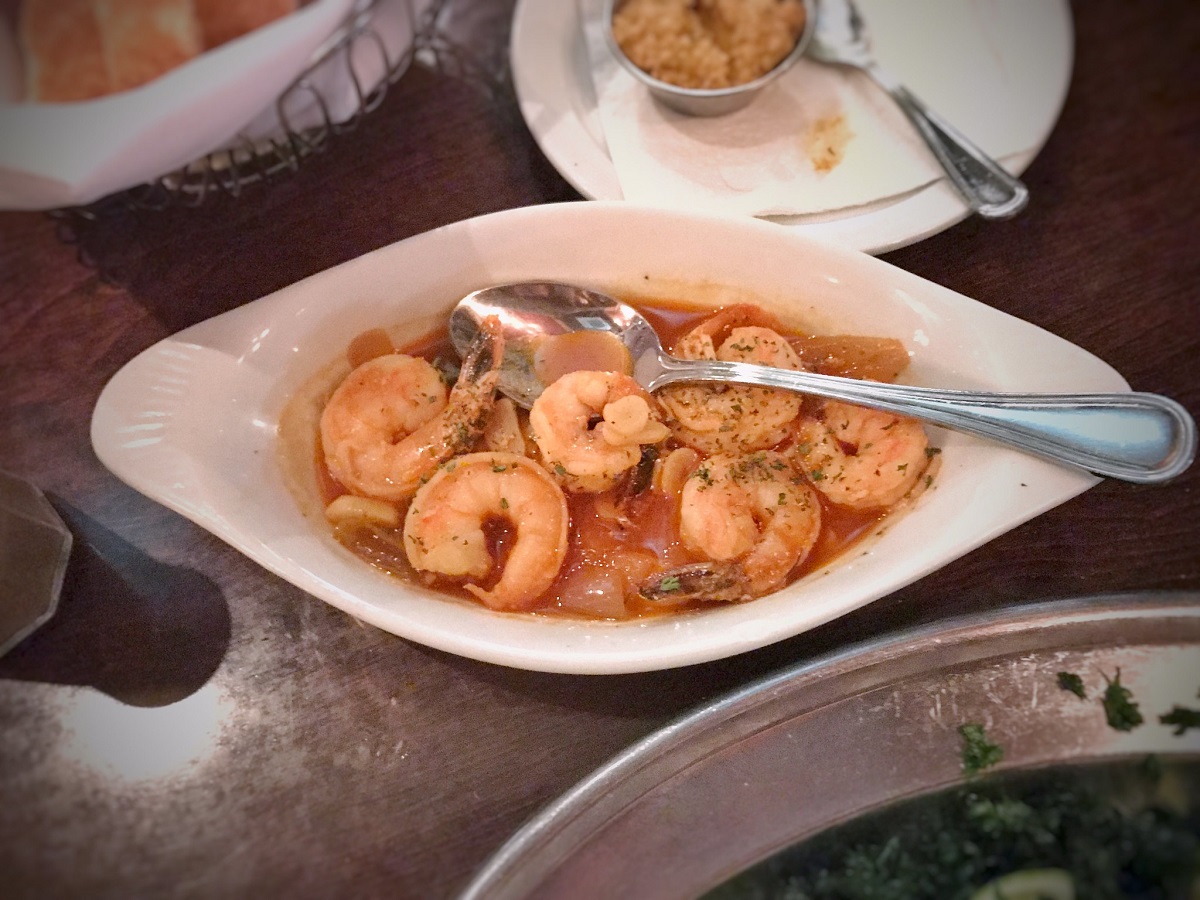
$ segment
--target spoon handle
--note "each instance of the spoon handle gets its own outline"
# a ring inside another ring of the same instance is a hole
[[[1014,215],[1026,205],[1029,195],[1026,186],[924,103],[913,93],[895,80],[877,65],[872,63],[862,67],[880,86],[887,90],[924,139],[970,207],[984,218],[1004,218]]]
[[[1195,456],[1197,441],[1196,425],[1187,410],[1175,401],[1159,395],[1133,392],[1102,394],[1024,394],[945,390],[857,380],[734,362],[712,361],[683,361],[665,355],[659,359],[660,371],[641,381],[650,390],[681,382],[721,381],[784,389],[893,412],[1003,443],[1044,458],[1073,465],[1096,474],[1130,482],[1151,484],[1166,482],[1186,470]]]

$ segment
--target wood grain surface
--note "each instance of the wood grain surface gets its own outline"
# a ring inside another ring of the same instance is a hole
[[[450,0],[438,23],[449,51],[442,66],[414,65],[361,127],[284,179],[197,207],[107,214],[95,219],[0,212],[0,467],[40,486],[76,538],[58,615],[0,661],[0,893],[10,897],[451,897],[522,822],[613,754],[718,693],[862,637],[949,616],[1060,596],[1151,589],[1200,588],[1200,467],[1157,489],[1106,482],[912,585],[808,634],[728,660],[655,674],[603,677],[559,676],[512,670],[450,656],[367,627],[266,572],[203,530],[128,488],[100,465],[89,444],[89,418],[102,386],[123,364],[162,337],[367,251],[447,223],[501,209],[580,198],[544,159],[517,112],[506,69],[512,0]],[[1137,389],[1169,394],[1200,414],[1200,246],[1200,57],[1195,3],[1089,0],[1075,3],[1076,59],[1069,97],[1051,138],[1024,176],[1033,197],[1027,211],[1006,222],[969,221],[883,258],[891,263],[1048,329],[1105,359]]]

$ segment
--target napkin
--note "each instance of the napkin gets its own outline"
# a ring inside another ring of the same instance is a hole
[[[603,0],[578,0],[604,137],[625,199],[662,206],[758,216],[815,214],[859,206],[905,194],[944,177],[938,163],[890,96],[859,70],[802,59],[740,111],[714,118],[690,117],[665,108],[619,64],[606,44],[603,28]],[[1037,91],[1038,71],[1026,69],[1017,33],[1029,26],[1032,0],[860,0],[860,9],[871,27],[876,55],[889,72],[993,157],[1000,159],[1038,148],[1060,100],[1052,89]]]

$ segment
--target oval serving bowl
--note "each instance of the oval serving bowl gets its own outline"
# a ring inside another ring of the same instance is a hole
[[[894,336],[907,344],[913,360],[905,380],[937,387],[1021,391],[1128,391],[1122,376],[1095,356],[1041,329],[859,252],[819,242],[769,223],[600,202],[579,202],[515,209],[460,222],[384,247],[180,332],[140,353],[113,377],[98,400],[90,429],[94,448],[104,465],[134,488],[197,523],[277,575],[357,618],[410,640],[475,659],[541,671],[600,674],[657,670],[727,657],[801,633],[898,589],[1097,483],[1094,477],[960,434],[931,429],[931,443],[943,449],[937,480],[910,509],[842,557],[776,594],[745,603],[643,621],[583,621],[494,611],[384,575],[337,545],[319,512],[301,507],[277,458],[279,418],[293,394],[366,329],[402,324],[416,336],[444,322],[455,301],[473,290],[503,282],[537,279],[573,282],[626,298],[670,296],[713,306],[748,298],[815,332]]]

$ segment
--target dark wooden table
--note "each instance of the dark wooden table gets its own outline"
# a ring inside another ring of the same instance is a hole
[[[726,661],[648,675],[576,677],[516,671],[446,655],[365,626],[264,571],[198,527],[127,488],[98,463],[89,443],[89,417],[104,382],[140,350],[182,328],[372,249],[447,223],[499,209],[578,198],[541,155],[517,113],[506,75],[512,0],[454,0],[439,24],[453,65],[412,67],[359,130],[278,183],[196,207],[129,213],[71,227],[36,213],[0,213],[0,466],[42,487],[76,539],[58,615],[0,662],[0,892],[9,897],[290,896],[444,897],[453,894],[521,823],[612,754],[718,693],[868,634],[1014,603],[1086,593],[1200,587],[1200,466],[1165,488],[1105,483],[899,592],[811,633]],[[1025,174],[1033,203],[1013,221],[970,221],[886,257],[889,262],[1044,327],[1106,359],[1138,389],[1166,393],[1200,413],[1200,245],[1200,62],[1197,8],[1187,0],[1151,4],[1090,0],[1076,4],[1076,66],[1065,111],[1045,148]]]

